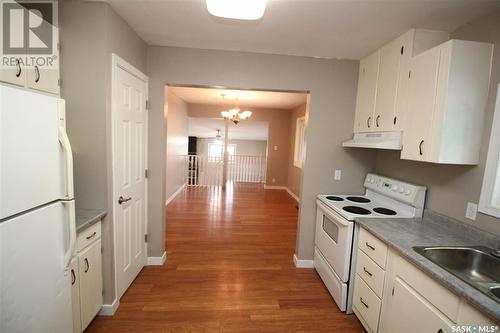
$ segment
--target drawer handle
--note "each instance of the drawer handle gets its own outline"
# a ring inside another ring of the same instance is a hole
[[[16,61],[16,65],[17,69],[15,76],[17,77],[21,77],[20,76],[22,72],[22,69],[20,63],[20,61],[17,57]]]
[[[85,272],[86,274],[89,270],[90,266],[87,258],[85,258],[84,261],[86,265]]]
[[[87,241],[88,240],[94,237],[95,235],[96,237],[96,231],[94,231],[91,235],[86,237]]]
[[[120,205],[131,200],[133,199],[131,197],[125,198],[122,196],[120,196],[118,200],[118,202]]]
[[[367,242],[365,242],[366,247],[367,247],[372,250],[375,250],[375,247],[371,245]]]
[[[419,154],[422,155],[423,155],[423,148],[424,140],[421,140],[419,146]]]
[[[370,128],[371,126],[371,121],[372,117],[371,116],[367,118],[367,127]]]
[[[76,281],[76,276],[74,270],[75,269],[71,269],[71,278],[72,276],[71,284],[74,285]]]
[[[35,66],[35,72],[36,76],[35,78],[35,82],[38,83],[40,79],[40,72],[38,66]]]
[[[367,308],[369,308],[369,307],[363,300],[361,296],[360,298],[360,302]]]
[[[379,127],[379,120],[381,116],[379,114],[376,118],[376,127]]]
[[[371,277],[374,275],[370,272],[364,267],[363,268],[364,272]]]

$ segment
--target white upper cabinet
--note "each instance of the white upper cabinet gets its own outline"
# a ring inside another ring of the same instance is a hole
[[[371,131],[373,126],[373,116],[375,104],[377,82],[378,78],[380,53],[379,51],[376,52],[361,60],[359,69],[358,90],[356,104],[355,127],[354,132],[364,132]]]
[[[488,93],[493,45],[485,43],[455,40],[450,40],[411,59],[409,72],[407,117],[405,123],[401,158],[405,159],[447,164],[474,164],[478,163],[485,108]]]
[[[410,60],[412,56],[448,40],[449,36],[447,32],[420,30],[413,29],[390,42],[360,61],[354,133],[402,130],[407,93],[405,88]]]

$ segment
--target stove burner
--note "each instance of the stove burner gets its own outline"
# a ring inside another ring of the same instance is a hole
[[[347,200],[354,202],[361,203],[368,203],[372,200],[370,200],[364,197],[353,196],[349,196],[348,198],[347,196]]]
[[[396,211],[390,209],[379,207],[375,208],[372,210],[375,211],[377,213],[385,215],[395,215],[397,214]]]
[[[334,201],[343,201],[344,199],[340,197],[336,196],[327,196],[326,199]]]
[[[355,206],[346,206],[342,208],[342,209],[348,212],[361,215],[368,215],[372,213],[368,210],[361,207]]]

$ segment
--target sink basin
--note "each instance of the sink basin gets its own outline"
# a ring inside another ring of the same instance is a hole
[[[500,303],[500,259],[491,255],[492,249],[485,247],[478,246],[476,247],[413,247],[415,251],[449,272],[469,284],[496,301]]]

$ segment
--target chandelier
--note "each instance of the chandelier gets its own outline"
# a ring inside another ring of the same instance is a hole
[[[235,108],[226,111],[222,111],[221,114],[223,118],[227,120],[231,120],[233,123],[237,124],[242,120],[248,119],[252,114],[252,112],[250,111],[241,111],[239,107],[239,102],[237,98],[236,100],[236,104]]]

